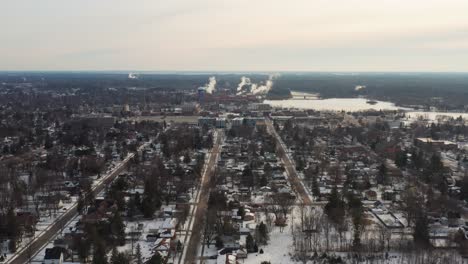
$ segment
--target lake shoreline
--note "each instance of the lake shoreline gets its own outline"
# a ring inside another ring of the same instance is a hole
[[[370,99],[364,98],[332,98],[326,99],[320,98],[317,94],[295,93],[293,98],[280,100],[264,100],[263,102],[274,108],[276,108],[310,110],[330,112],[353,112],[390,111],[395,111],[402,112],[414,119],[429,120],[434,120],[446,118],[459,118],[460,116],[464,119],[468,119],[468,112],[462,111],[427,111],[416,108],[403,107],[391,102],[373,100],[369,103]]]

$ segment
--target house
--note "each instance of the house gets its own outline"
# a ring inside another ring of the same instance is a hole
[[[68,249],[69,245],[65,239],[61,237],[58,238],[53,241],[54,249],[55,247],[62,248],[66,250]]]
[[[226,254],[225,258],[225,262],[223,263],[228,264],[236,264],[237,262],[237,258],[235,254]],[[218,263],[220,263],[219,261]]]
[[[168,255],[170,250],[171,250],[171,239],[167,238],[158,238],[154,243],[154,251],[158,252],[167,256]]]
[[[377,199],[377,194],[376,192],[372,190],[369,190],[365,192],[365,196],[367,200],[372,201],[376,201]]]
[[[43,263],[46,264],[62,264],[64,259],[64,249],[59,247],[55,247],[51,248],[47,248],[45,252],[44,261]]]
[[[38,221],[38,216],[37,218],[36,214],[29,212],[18,212],[17,215],[17,223],[18,221],[20,227],[27,232],[33,234],[34,232],[34,230],[33,230]]]
[[[96,198],[94,202],[94,206],[90,207],[87,212],[87,215],[83,216],[82,221],[85,223],[97,223],[101,221],[109,219],[117,210],[117,204],[113,200],[101,198]]]
[[[226,118],[216,118],[215,123],[217,128],[225,128],[226,126]]]
[[[382,199],[385,200],[390,201],[394,201],[396,198],[396,194],[398,194],[394,191],[392,190],[385,190],[382,194]]]
[[[447,214],[448,222],[448,226],[451,227],[458,227],[462,225],[463,225],[463,221],[461,217],[461,214],[457,212],[449,211]]]
[[[154,242],[160,237],[156,234],[148,234],[146,237],[146,241],[149,242]]]
[[[246,249],[240,249],[236,251],[236,255],[237,259],[244,259],[248,257],[248,254]]]
[[[435,140],[431,138],[417,138],[415,141],[416,146],[428,150],[454,150],[458,149],[458,145],[454,142],[443,140]]]
[[[248,212],[246,212],[244,216],[244,221],[251,221],[255,220],[255,214]]]

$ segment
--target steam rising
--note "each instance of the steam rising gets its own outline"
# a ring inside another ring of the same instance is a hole
[[[355,91],[359,91],[367,88],[366,87],[365,85],[356,85],[355,87]]]
[[[133,73],[129,73],[128,75],[128,79],[138,79],[138,75]]]
[[[204,89],[206,93],[212,94],[215,91],[216,87],[216,78],[213,76],[209,78],[209,82],[204,86],[199,88],[200,89]]]
[[[248,85],[252,85],[250,78],[243,76],[241,78],[241,82],[239,84],[237,88],[237,93],[242,92],[242,90],[243,86]]]
[[[274,79],[278,77],[278,73],[273,75],[269,75],[268,79],[265,83],[261,82],[260,84],[252,83],[250,79],[250,78],[243,76],[241,77],[241,81],[238,86],[237,89],[237,93],[238,95],[245,94],[260,95],[264,95],[268,93],[273,87],[274,83]],[[250,90],[248,90],[244,89],[244,86],[250,86]]]

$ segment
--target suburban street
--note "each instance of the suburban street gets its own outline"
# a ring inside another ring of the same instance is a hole
[[[76,202],[45,231],[38,236],[34,237],[34,239],[26,246],[17,251],[6,263],[16,264],[20,264],[27,263],[29,259],[33,256],[47,244],[54,236],[58,234],[65,225],[75,217],[78,215],[77,208],[77,202]],[[112,171],[105,175],[101,177],[97,183],[92,189],[92,193],[96,196],[98,194],[121,173],[125,169],[127,164],[135,155],[134,153],[131,153],[115,167]],[[140,146],[139,150],[145,147],[148,144],[146,143]]]
[[[267,128],[268,132],[275,137],[277,150],[277,154],[279,155],[284,165],[290,183],[297,194],[298,194],[304,205],[312,205],[314,204],[303,184],[302,181],[297,174],[294,163],[291,160],[287,154],[287,150],[279,135],[276,131],[271,120],[266,120]]]
[[[188,226],[187,235],[185,238],[184,245],[186,245],[178,263],[196,263],[198,256],[198,249],[201,243],[204,220],[207,210],[210,191],[210,185],[211,179],[214,174],[223,138],[223,132],[219,129],[216,133],[216,137],[215,143],[209,155],[209,160],[205,165],[203,171],[200,188],[197,195],[195,204],[191,211],[191,215]]]

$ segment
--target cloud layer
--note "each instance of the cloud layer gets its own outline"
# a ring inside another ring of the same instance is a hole
[[[3,14],[0,18],[0,59],[0,70],[200,70],[217,71],[238,70],[280,71],[284,70],[337,71],[341,70],[356,71],[468,71],[468,15],[468,1],[458,0],[415,0],[411,1],[395,0],[306,0],[284,1],[248,0],[229,1],[225,0],[185,0],[163,1],[141,0],[137,1],[111,0],[94,1],[90,0],[73,1],[49,0],[37,1],[19,0],[2,3]]]

